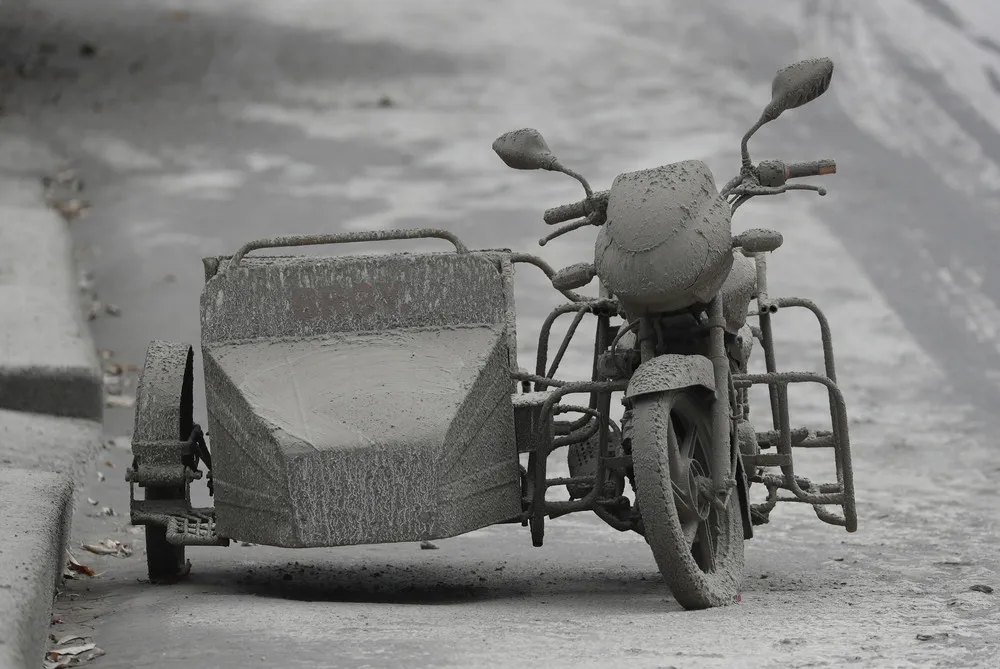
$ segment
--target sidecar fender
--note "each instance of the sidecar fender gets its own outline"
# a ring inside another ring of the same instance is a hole
[[[666,354],[648,360],[640,365],[631,378],[624,397],[628,399],[648,394],[696,386],[701,386],[714,394],[716,390],[713,364],[709,358],[700,355]]]

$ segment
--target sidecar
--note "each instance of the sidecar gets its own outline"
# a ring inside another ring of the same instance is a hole
[[[138,388],[133,447],[133,522],[164,530],[161,543],[150,550],[196,544],[226,544],[230,539],[282,547],[310,547],[428,540],[449,537],[490,525],[520,519],[522,502],[510,373],[516,351],[509,253],[468,251],[455,240],[460,252],[329,257],[243,257],[246,248],[235,256],[205,259],[206,281],[201,297],[201,342],[211,454],[192,418],[193,349],[186,344],[155,342],[150,346]],[[215,509],[191,509],[187,484],[201,476],[198,461],[208,461]],[[135,483],[146,489],[145,500],[135,500]],[[151,565],[151,571],[172,571],[172,564]],[[350,235],[313,241],[356,241]]]

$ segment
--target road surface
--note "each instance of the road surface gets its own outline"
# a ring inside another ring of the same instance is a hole
[[[100,300],[121,308],[120,317],[102,312],[92,324],[98,343],[122,363],[140,364],[151,338],[197,342],[201,256],[232,252],[246,240],[275,234],[417,226],[449,227],[471,246],[534,250],[558,267],[589,258],[594,233],[580,232],[538,249],[541,209],[580,198],[580,185],[558,174],[509,171],[489,149],[494,137],[513,127],[537,126],[563,161],[604,189],[619,172],[690,158],[706,160],[722,184],[739,168],[739,139],[768,102],[772,72],[797,58],[829,54],[837,64],[831,93],[767,126],[750,145],[754,158],[837,159],[826,198],[799,192],[741,208],[733,227],[779,229],[786,243],[771,259],[771,292],[814,298],[832,318],[840,377],[851,419],[860,519],[856,535],[820,523],[808,508],[780,509],[747,546],[747,574],[739,606],[684,613],[669,595],[641,538],[615,532],[591,517],[569,516],[550,523],[545,546],[535,550],[519,525],[490,528],[422,550],[413,544],[296,551],[240,546],[188,550],[195,567],[188,582],[168,589],[144,584],[143,537],[127,525],[129,408],[108,410],[106,460],[79,511],[72,544],[112,538],[135,548],[132,557],[99,557],[75,550],[100,576],[66,583],[53,634],[86,632],[107,652],[93,667],[328,667],[453,666],[640,667],[997,666],[998,597],[971,586],[999,586],[996,420],[1000,281],[990,273],[995,255],[999,129],[1000,13],[928,1],[735,3],[549,2],[348,2],[228,0],[212,3],[106,0],[71,3],[39,0],[4,10],[4,54],[25,66],[7,74],[6,114],[75,162],[93,209],[71,224]],[[558,300],[530,270],[517,276],[521,365],[530,366],[539,321]],[[784,368],[819,369],[818,331],[806,318],[781,313],[779,361]],[[793,397],[794,421],[824,428],[824,394],[801,392]],[[830,463],[807,460],[804,474],[830,477]],[[195,414],[205,420],[199,377]],[[583,347],[568,368],[582,370]]]

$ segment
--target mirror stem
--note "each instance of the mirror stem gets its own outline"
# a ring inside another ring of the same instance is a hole
[[[593,193],[590,185],[582,175],[557,163],[551,168],[572,177],[581,183],[585,191],[587,200],[592,199]]]
[[[762,116],[758,121],[744,136],[741,144],[742,166],[745,168],[749,168],[752,164],[748,149],[748,144],[749,140],[755,132],[768,121]]]

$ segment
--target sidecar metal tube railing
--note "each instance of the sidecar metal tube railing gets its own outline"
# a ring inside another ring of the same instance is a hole
[[[562,315],[573,312],[592,313],[599,316],[601,311],[617,308],[617,304],[614,300],[606,299],[591,299],[581,302],[568,303],[555,307],[544,320],[539,332],[538,348],[535,373],[539,376],[545,376],[549,344],[551,337],[551,330],[555,321]],[[573,327],[564,339],[564,346],[559,349],[564,350],[575,331]],[[549,376],[555,375],[556,364],[549,371]]]
[[[576,412],[585,414],[582,419],[583,425],[578,426],[580,419],[570,423],[566,434],[554,437],[552,450],[562,447],[584,442],[592,437],[600,428],[600,412],[590,407],[560,405],[554,409],[554,413]],[[582,429],[588,421],[592,422],[592,426]]]
[[[568,328],[566,333],[555,356],[554,356],[549,370],[547,376],[551,377],[554,376],[566,352],[571,341],[584,317],[589,310],[585,308],[580,308],[576,313],[573,320]]]
[[[775,389],[781,411],[777,428],[781,436],[777,446],[778,453],[787,456],[787,464],[781,465],[783,480],[782,487],[792,492],[799,501],[814,505],[835,504],[842,506],[844,513],[843,524],[850,533],[857,530],[857,520],[854,496],[854,486],[846,407],[843,395],[834,380],[820,374],[804,372],[782,372],[784,373],[742,374],[733,376],[734,387],[745,387],[757,384],[765,384]],[[831,488],[820,487],[820,492],[814,493],[803,490],[795,473],[791,457],[793,445],[788,410],[787,388],[790,383],[817,383],[827,387],[831,401],[831,410],[833,421],[832,441],[837,477],[836,492]],[[820,515],[821,520],[829,520]]]
[[[329,234],[288,235],[250,241],[240,247],[232,257],[227,269],[232,269],[238,266],[247,253],[258,249],[316,245],[386,241],[431,238],[444,239],[452,243],[458,253],[468,253],[469,249],[458,238],[454,233],[441,229],[421,228],[423,229],[398,229],[374,231],[365,231]]]
[[[600,396],[601,400],[597,409],[601,416],[598,429],[600,434],[598,468],[594,478],[595,483],[584,498],[565,502],[547,502],[545,498],[547,490],[552,484],[546,477],[547,459],[554,446],[543,432],[538,436],[534,462],[534,483],[530,509],[531,531],[533,546],[542,546],[545,516],[551,513],[559,515],[593,508],[602,490],[601,483],[606,475],[605,457],[608,450],[608,415],[611,393],[626,390],[628,381],[617,381],[568,383],[554,390],[541,406],[539,425],[539,432],[547,430],[556,405],[566,395],[574,393],[591,393]]]
[[[558,369],[558,365],[585,314],[594,313],[598,319],[591,376],[592,381],[598,381],[598,356],[607,348],[604,341],[609,317],[605,312],[610,309],[616,309],[617,303],[612,299],[596,299],[583,302],[562,304],[553,309],[540,327],[536,365],[535,390],[545,390],[550,384],[544,379],[553,377]],[[574,320],[564,337],[558,353],[547,375],[545,370],[552,327],[556,319],[564,314],[576,312]],[[586,424],[587,418],[584,416],[572,423],[571,429],[576,430]],[[589,404],[589,409],[595,409],[597,396],[592,394]]]

